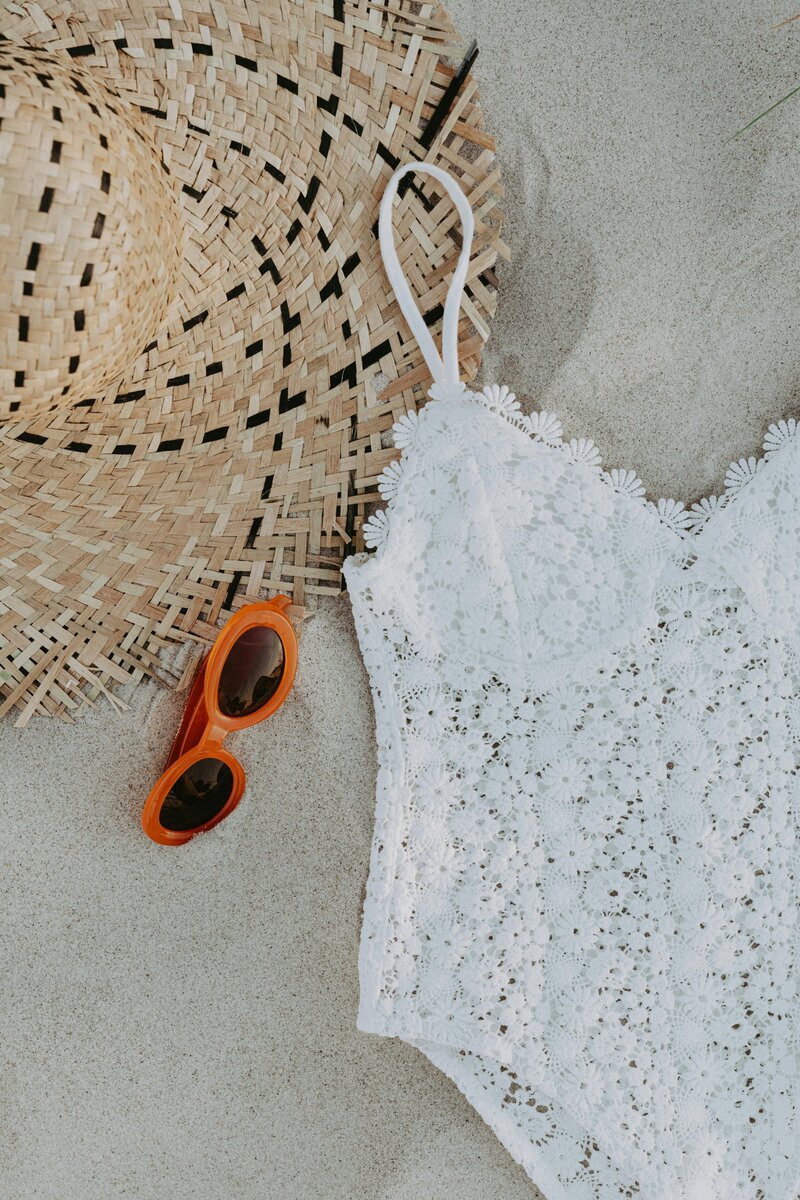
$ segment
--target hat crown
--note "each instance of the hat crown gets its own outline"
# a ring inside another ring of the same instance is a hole
[[[96,396],[130,365],[162,325],[175,290],[181,257],[181,230],[178,205],[166,168],[140,113],[61,54],[8,45],[0,46],[0,364],[0,419],[23,418]]]

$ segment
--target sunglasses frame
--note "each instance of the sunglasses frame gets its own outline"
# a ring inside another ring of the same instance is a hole
[[[291,601],[287,596],[279,596],[267,602],[259,602],[243,606],[224,625],[197,672],[179,729],[172,745],[165,769],[151,790],[143,809],[141,821],[143,830],[151,840],[163,845],[180,845],[222,821],[238,805],[245,788],[246,779],[242,765],[221,745],[228,735],[264,721],[282,705],[293,685],[297,666],[297,640],[292,624],[284,614]],[[281,640],[284,653],[284,670],[275,692],[265,704],[247,716],[227,717],[219,708],[218,693],[223,667],[234,644],[243,633],[255,627],[272,628]],[[210,758],[225,764],[232,772],[233,784],[230,796],[221,810],[210,820],[189,830],[170,830],[161,825],[160,815],[162,804],[175,782],[195,762]]]

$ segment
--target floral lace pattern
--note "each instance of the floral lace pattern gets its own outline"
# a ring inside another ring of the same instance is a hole
[[[344,568],[375,703],[379,758],[377,811],[361,945],[359,1027],[413,1042],[454,1079],[550,1200],[796,1200],[800,1178],[800,1001],[798,977],[800,950],[800,637],[800,445],[793,420],[770,426],[763,457],[731,465],[724,495],[687,507],[669,499],[651,505],[633,471],[604,470],[590,439],[562,440],[559,422],[549,414],[525,417],[507,388],[488,388],[480,397],[458,385],[439,385],[430,404],[394,427],[403,456],[379,481],[388,510],[369,519],[369,540],[378,553],[349,559]]]
[[[797,421],[793,418],[770,425],[763,444],[763,456],[742,458],[731,463],[725,477],[723,495],[703,497],[687,509],[683,501],[661,498],[655,503],[645,500],[645,488],[637,474],[629,469],[613,469],[603,472],[600,453],[592,439],[585,437],[563,441],[560,419],[546,411],[523,414],[515,395],[506,386],[490,385],[480,393],[468,393],[472,398],[501,415],[515,427],[527,433],[536,441],[562,450],[570,460],[595,469],[603,480],[617,492],[643,500],[668,527],[683,533],[698,532],[712,513],[722,507],[748,483],[776,451],[797,436]],[[365,542],[371,548],[380,547],[389,529],[385,510],[377,510],[365,524]],[[379,479],[378,488],[383,500],[391,503],[397,490],[403,467],[403,459],[392,462]],[[411,411],[394,426],[395,445],[402,449],[411,443],[419,415]],[[434,385],[429,394],[435,399],[468,394],[464,384]]]

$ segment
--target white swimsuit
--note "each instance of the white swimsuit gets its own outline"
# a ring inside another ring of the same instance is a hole
[[[435,380],[429,403],[394,426],[402,456],[379,482],[388,509],[371,518],[366,532],[377,553],[351,558],[344,569],[376,709],[379,761],[377,813],[360,953],[360,1029],[406,1039],[450,1075],[550,1200],[796,1200],[800,1178],[800,920],[800,442],[793,420],[770,426],[763,457],[732,464],[725,494],[687,508],[671,500],[648,503],[633,471],[604,470],[591,440],[562,441],[558,421],[547,413],[526,417],[504,386],[473,393],[458,381],[457,325],[472,236],[472,214],[463,193],[445,172],[416,162],[396,172],[381,203],[380,238],[389,277]],[[465,223],[463,249],[447,299],[441,358],[411,298],[395,253],[390,215],[399,178],[409,170],[429,172],[449,190]]]

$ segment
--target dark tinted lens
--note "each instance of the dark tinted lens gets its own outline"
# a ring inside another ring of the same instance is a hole
[[[205,824],[220,812],[230,797],[233,789],[233,775],[231,769],[218,759],[208,758],[193,763],[176,781],[162,804],[159,816],[160,823],[163,828],[174,831],[187,831]]]
[[[221,712],[228,717],[243,717],[251,714],[268,702],[275,693],[283,674],[285,661],[282,641],[272,627],[256,626],[244,631],[234,644],[223,667],[219,686],[218,701]]]

